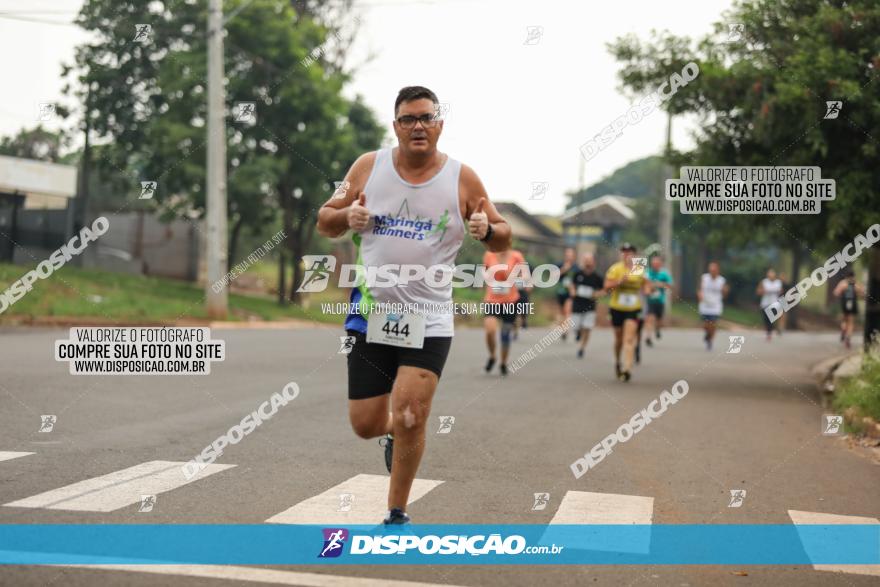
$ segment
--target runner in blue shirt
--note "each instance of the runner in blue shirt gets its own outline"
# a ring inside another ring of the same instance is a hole
[[[653,338],[656,333],[656,339],[660,339],[666,300],[666,293],[671,287],[673,283],[672,277],[664,266],[664,258],[659,254],[652,257],[646,276],[653,287],[653,291],[648,297],[647,312],[645,326],[645,341],[648,347],[653,346]]]

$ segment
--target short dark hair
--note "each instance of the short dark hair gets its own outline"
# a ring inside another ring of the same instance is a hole
[[[421,86],[409,86],[401,89],[395,101],[394,112],[395,117],[396,117],[400,104],[420,99],[430,99],[436,105],[440,103],[435,93],[429,89]]]

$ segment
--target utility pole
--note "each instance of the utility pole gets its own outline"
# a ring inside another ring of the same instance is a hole
[[[206,249],[207,275],[205,287],[207,316],[213,319],[226,319],[228,306],[227,290],[224,286],[218,293],[213,290],[212,285],[220,281],[227,272],[227,206],[226,183],[225,104],[223,53],[223,23],[222,0],[209,0],[208,25],[208,73],[207,96],[208,101],[207,142],[206,218],[207,224]]]
[[[662,253],[666,261],[668,270],[674,276],[673,266],[672,241],[672,202],[665,199],[665,181],[660,190],[659,220],[658,235],[662,249]],[[673,171],[672,166],[668,163],[672,148],[671,142],[672,122],[672,112],[667,112],[666,146],[664,157],[666,161],[665,166],[667,170],[667,178],[672,178]],[[665,295],[665,304],[668,314],[671,304],[672,295]]]
[[[583,156],[579,154],[578,158],[579,160],[578,186],[578,191],[583,191],[585,186],[584,187],[585,171],[585,160]]]
[[[880,340],[880,303],[876,300],[880,299],[880,253],[876,250],[872,250],[867,253],[868,261],[868,281],[865,299],[865,315],[863,344],[865,353],[869,352],[871,346]]]

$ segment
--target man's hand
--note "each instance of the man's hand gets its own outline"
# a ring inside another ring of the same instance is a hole
[[[469,218],[468,225],[469,235],[478,240],[482,240],[487,235],[489,224],[487,214],[483,212],[483,208],[487,199],[481,198],[476,209]]]
[[[366,228],[370,218],[370,214],[365,205],[365,193],[361,192],[357,200],[354,201],[349,207],[347,213],[347,221],[350,228],[356,231],[360,231]]]

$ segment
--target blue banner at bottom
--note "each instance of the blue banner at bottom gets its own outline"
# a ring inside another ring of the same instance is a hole
[[[393,526],[235,525],[55,525],[0,525],[0,564],[184,564],[243,565],[386,564],[659,565],[719,565],[880,564],[880,525],[417,525]]]

